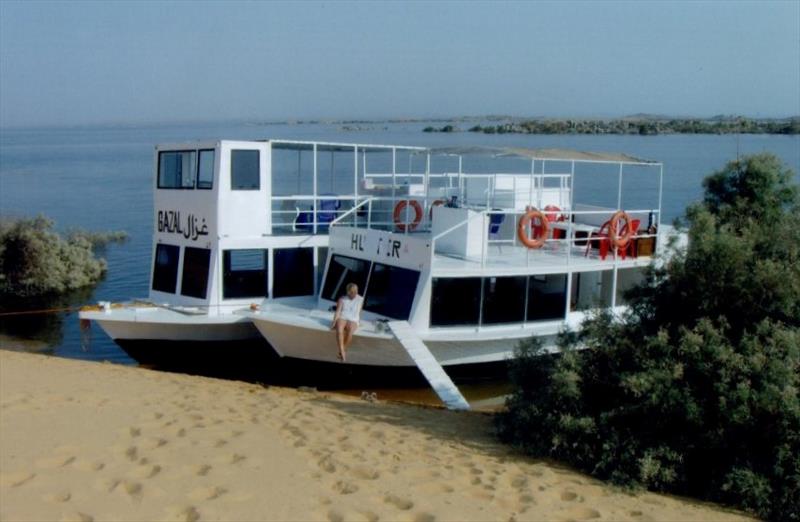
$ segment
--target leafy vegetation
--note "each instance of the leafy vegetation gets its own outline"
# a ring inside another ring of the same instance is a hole
[[[526,134],[622,134],[647,135],[670,134],[780,134],[793,135],[800,134],[800,117],[774,120],[761,120],[739,117],[721,117],[710,119],[691,118],[687,119],[642,117],[607,120],[540,119],[507,122],[495,125],[475,125],[468,131],[492,134],[521,133]],[[431,127],[427,132],[437,131]]]
[[[30,219],[0,220],[0,297],[27,297],[63,293],[97,283],[107,270],[105,260],[94,257],[94,249],[113,241],[122,241],[128,237],[124,232],[102,233],[91,233],[77,230],[70,232],[66,239],[54,231],[52,221],[43,216]]]
[[[660,268],[650,268],[648,282],[629,293],[630,311],[621,319],[602,312],[586,321],[580,333],[563,333],[559,341],[564,353],[558,357],[541,357],[541,347],[534,339],[521,344],[512,373],[516,389],[496,423],[501,437],[535,455],[556,458],[615,483],[686,494],[734,505],[771,520],[800,521],[800,197],[792,174],[773,155],[763,154],[732,162],[705,180],[705,200],[687,209],[690,244]]]

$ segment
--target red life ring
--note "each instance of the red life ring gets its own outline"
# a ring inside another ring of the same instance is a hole
[[[432,202],[430,206],[429,213],[429,219],[432,219],[432,215],[433,209],[436,206],[440,206],[445,204],[445,200],[437,199]]]
[[[394,208],[393,216],[393,220],[397,228],[402,232],[406,231],[407,228],[412,231],[416,229],[420,222],[424,214],[424,212],[419,202],[415,200],[400,200]],[[415,215],[412,223],[406,223],[401,217],[409,203],[414,210]]]
[[[625,248],[633,235],[630,218],[626,212],[620,210],[613,215],[609,221],[609,239],[612,245],[618,249]],[[618,235],[619,225],[620,218],[625,221],[625,225],[621,230],[625,232],[622,236]]]
[[[530,209],[518,220],[518,230],[517,232],[518,238],[522,244],[529,248],[534,249],[540,248],[544,245],[548,230],[548,220],[544,213],[536,209]],[[527,224],[530,224],[532,229],[536,228],[539,233],[536,237],[530,237],[527,231]],[[533,220],[538,218],[539,224],[534,227]]]

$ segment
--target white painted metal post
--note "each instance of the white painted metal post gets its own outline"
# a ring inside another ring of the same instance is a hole
[[[354,178],[353,182],[354,186],[354,193],[353,206],[357,205],[358,199],[358,147],[356,144],[354,147]],[[353,218],[354,226],[358,226],[358,212],[355,212]]]
[[[318,185],[318,165],[317,160],[318,150],[316,142],[313,146],[313,199],[312,203],[313,213],[313,233],[316,234],[317,232],[317,225],[316,221],[317,209]],[[315,279],[316,282],[316,276]]]

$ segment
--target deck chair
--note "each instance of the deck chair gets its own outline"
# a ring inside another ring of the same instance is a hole
[[[331,222],[335,220],[337,216],[337,212],[341,206],[341,202],[337,199],[324,199],[320,200],[316,218],[317,218],[317,231],[325,234],[328,230]]]
[[[631,230],[631,238],[626,245],[617,252],[621,259],[625,259],[629,251],[632,258],[633,257],[637,257],[636,238],[641,221],[640,219],[632,219],[630,224]],[[621,232],[624,236],[627,232],[627,223]]]
[[[591,250],[594,247],[598,248],[601,259],[605,261],[610,247],[609,230],[610,232],[610,220],[603,223],[598,232],[593,232],[590,236],[586,246],[585,257],[588,257]]]
[[[499,213],[489,213],[489,227],[488,234],[490,239],[498,239],[498,235],[502,224],[505,218],[505,214]],[[498,249],[502,254],[502,246],[498,243]],[[493,209],[493,211],[499,211],[502,209]]]

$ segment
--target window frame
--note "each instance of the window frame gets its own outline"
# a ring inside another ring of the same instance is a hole
[[[202,149],[197,149],[197,169],[195,183],[195,189],[200,190],[213,190],[214,186],[215,173],[216,167],[216,149],[212,148],[206,148]],[[200,185],[200,167],[201,163],[200,158],[203,152],[211,152],[213,156],[211,171],[211,176],[210,186],[206,187]]]
[[[159,150],[157,164],[158,166],[156,179],[157,189],[162,190],[195,190],[196,188],[198,169],[198,160],[199,158],[198,149],[176,149],[174,150]],[[195,159],[194,172],[192,176],[192,187],[176,186],[178,187],[164,186],[161,184],[162,164],[161,160],[163,154],[179,154],[182,153],[194,153]]]
[[[261,149],[234,148],[230,148],[230,166],[229,171],[230,191],[261,191]],[[234,186],[234,155],[238,152],[255,153],[258,162],[257,165],[257,175],[256,179],[257,183],[255,187],[251,187],[243,188]]]

